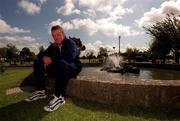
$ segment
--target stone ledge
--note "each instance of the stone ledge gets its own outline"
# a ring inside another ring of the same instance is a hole
[[[96,80],[96,79],[79,76],[77,79],[72,79],[69,83],[67,89],[67,95],[70,96],[74,96],[79,98],[82,99],[100,102],[101,103],[113,103],[122,105],[127,106],[131,105],[136,106],[140,106],[147,107],[152,106],[169,105],[176,106],[180,107],[180,80],[164,80],[166,81],[160,80],[125,80],[127,81],[113,80],[108,81]]]

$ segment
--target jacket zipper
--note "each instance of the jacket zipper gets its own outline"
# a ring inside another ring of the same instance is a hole
[[[60,44],[59,46],[58,44],[59,51],[61,54],[61,50],[62,44]]]

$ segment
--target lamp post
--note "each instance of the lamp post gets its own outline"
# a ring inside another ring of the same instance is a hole
[[[120,55],[120,40],[121,36],[119,36],[119,57]]]

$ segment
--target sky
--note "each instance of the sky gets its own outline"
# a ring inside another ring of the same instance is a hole
[[[0,0],[0,47],[4,47],[9,43],[11,43],[21,50],[24,47],[29,47],[33,51],[37,53],[39,48],[42,44],[46,48],[53,39],[50,34],[50,28],[54,25],[58,25],[62,26],[64,30],[67,38],[68,36],[80,38],[83,43],[86,47],[86,51],[82,52],[81,55],[83,55],[88,52],[93,51],[96,56],[100,47],[105,47],[111,52],[118,51],[118,37],[121,36],[121,43],[120,47],[122,53],[128,48],[136,48],[142,50],[147,50],[151,41],[152,37],[146,34],[145,29],[144,31],[143,26],[149,26],[153,25],[157,21],[163,20],[168,13],[173,13],[176,15],[180,15],[180,0],[89,0],[23,0]]]

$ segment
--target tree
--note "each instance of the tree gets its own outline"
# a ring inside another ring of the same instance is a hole
[[[31,59],[32,54],[29,48],[27,47],[26,47],[22,48],[22,50],[20,52],[20,53],[19,57],[20,55],[21,64],[28,61],[29,63],[30,61],[30,57]]]
[[[31,52],[31,55],[29,59],[31,61],[35,60],[36,56],[34,52]]]
[[[6,52],[7,54],[7,48],[3,47],[4,48],[0,48],[0,62],[3,58],[4,60],[7,56]]]
[[[108,56],[108,53],[107,48],[100,47],[99,49],[98,56],[96,57],[100,58]]]
[[[38,58],[41,58],[43,55],[43,53],[45,50],[43,46],[40,46],[39,49],[39,53],[37,55]]]
[[[125,54],[126,52],[125,56],[126,55],[129,62],[132,60],[134,61],[136,56],[138,55],[139,51],[138,49],[134,48],[127,48]]]
[[[94,58],[95,58],[94,53],[95,52],[90,51],[92,52],[87,52],[86,57],[88,60],[89,58],[89,62],[90,64],[90,60]]]
[[[165,56],[172,51],[174,56],[174,59],[176,63],[179,63],[180,44],[180,17],[176,18],[174,14],[169,15],[169,13],[166,18],[163,20],[159,22],[157,22],[153,25],[149,27],[144,27],[145,31],[146,29],[147,34],[149,34],[154,38],[154,42],[152,42],[151,49],[152,50],[156,51],[157,54],[161,57]],[[164,52],[161,53],[157,52],[160,50]]]
[[[146,51],[139,52],[138,56],[142,58],[142,61],[146,61],[146,62],[150,60],[151,55],[151,51],[148,50]],[[137,56],[136,59],[137,61]]]
[[[152,56],[159,59],[163,60],[163,63],[165,63],[166,57],[168,55],[171,48],[170,49],[169,42],[167,41],[161,42],[161,41],[155,38],[154,37],[152,44],[150,46],[150,51],[152,52]]]
[[[16,62],[18,59],[18,53],[19,51],[16,47],[16,46],[10,43],[8,44],[7,45],[7,51],[6,55],[7,53],[7,58],[10,64],[13,64],[11,62],[13,61],[15,65],[16,63]]]

